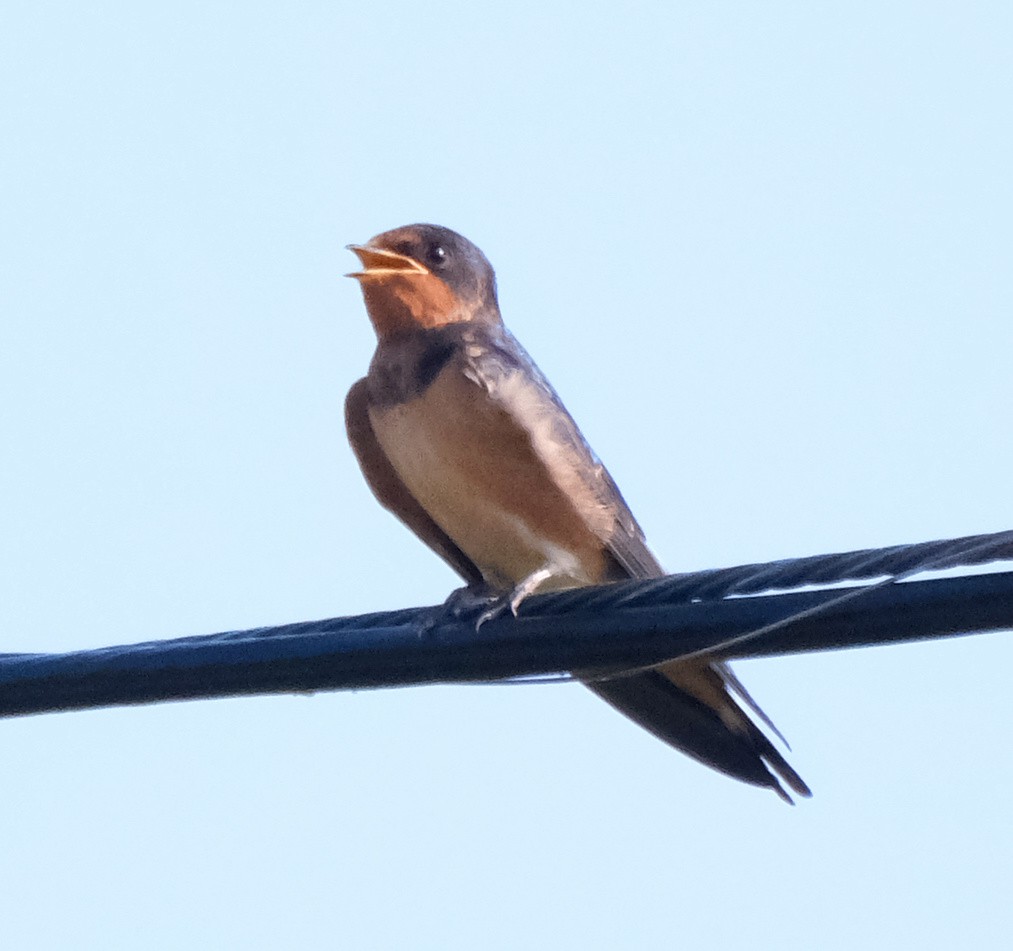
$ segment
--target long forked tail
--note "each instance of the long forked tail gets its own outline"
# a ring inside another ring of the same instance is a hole
[[[770,788],[789,804],[794,803],[781,781],[799,796],[810,797],[812,791],[728,692],[726,684],[740,690],[733,675],[726,677],[722,666],[700,666],[689,668],[672,664],[664,672],[655,669],[588,683],[589,689],[632,720],[665,742],[705,764],[744,782]],[[700,691],[683,689],[677,681],[698,680],[702,677],[712,696],[712,703],[705,703],[700,697]],[[747,695],[743,698],[755,709],[755,705]],[[760,710],[759,715],[769,723]]]

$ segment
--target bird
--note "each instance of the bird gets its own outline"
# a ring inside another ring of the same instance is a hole
[[[469,592],[496,597],[494,611],[509,609],[515,614],[529,594],[664,575],[624,497],[548,381],[504,324],[498,304],[495,272],[480,248],[460,234],[434,224],[411,224],[378,234],[365,243],[348,245],[361,267],[347,276],[357,280],[378,342],[366,375],[351,386],[345,402],[346,429],[352,451],[375,498],[459,574]],[[702,656],[583,682],[596,695],[670,746],[721,772],[752,785],[769,788],[787,802],[812,793],[757,722],[782,737],[725,663]]]

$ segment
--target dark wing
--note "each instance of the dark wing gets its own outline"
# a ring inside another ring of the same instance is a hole
[[[367,483],[380,504],[394,514],[415,534],[439,555],[472,587],[482,583],[482,575],[474,564],[432,519],[407,489],[388,460],[375,436],[369,417],[367,381],[364,377],[355,383],[346,397],[345,419],[348,438]]]
[[[477,326],[464,329],[462,352],[467,355],[466,373],[478,383],[516,419],[525,419],[532,433],[536,451],[541,450],[547,472],[562,472],[569,488],[575,480],[579,482],[578,493],[581,498],[593,499],[596,508],[608,514],[596,527],[602,543],[616,562],[615,579],[661,577],[664,571],[645,543],[644,534],[612,477],[593,451],[552,386],[520,344],[503,326]]]
[[[777,732],[725,664],[701,659],[682,662],[676,661],[662,667],[586,684],[593,692],[655,736],[709,766],[751,784],[768,787],[790,802],[777,777],[801,797],[811,795],[807,786],[730,694],[735,690],[756,714]],[[561,453],[568,457],[567,475],[580,478],[586,491],[609,516],[599,537],[614,561],[612,580],[661,577],[665,572],[647,546],[643,532],[610,474],[594,453],[551,385],[521,346],[503,327],[481,327],[465,331],[471,338],[469,373],[495,398],[500,399],[517,417],[531,420],[535,433],[542,427],[552,432],[545,442],[554,458],[546,460],[549,471]]]

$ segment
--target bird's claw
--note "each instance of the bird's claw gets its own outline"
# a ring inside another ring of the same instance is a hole
[[[516,617],[519,602],[515,605],[510,593],[497,597],[478,618],[476,622],[476,631],[480,629],[482,625],[502,615],[509,608],[513,616]]]
[[[510,591],[496,598],[494,602],[484,611],[477,621],[476,630],[480,628],[483,624],[500,616],[508,609],[513,617],[517,617],[522,602],[537,590],[540,585],[552,574],[548,569],[540,569],[527,577]]]
[[[499,593],[487,588],[465,587],[453,591],[445,601],[441,612],[457,621],[475,618],[475,631],[479,630],[484,624],[502,615],[508,610],[515,616],[525,594],[514,591]]]
[[[485,587],[468,586],[454,590],[446,599],[443,606],[444,611],[456,620],[467,618],[489,607],[490,604],[499,600],[499,595]]]
[[[498,592],[484,585],[460,588],[452,592],[444,603],[443,610],[456,620],[468,618],[478,613],[474,630],[479,630],[484,624],[501,616],[508,610],[515,618],[523,601],[536,590],[552,574],[548,568],[541,568],[524,579],[510,591]]]

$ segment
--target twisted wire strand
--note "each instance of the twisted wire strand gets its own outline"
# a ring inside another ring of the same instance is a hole
[[[1013,559],[1013,530],[945,540],[796,558],[727,568],[675,574],[647,581],[626,582],[593,588],[575,589],[541,596],[538,606],[538,613],[567,613],[574,610],[607,610],[616,606],[632,608],[722,599],[820,585],[884,578],[893,581],[921,572],[973,566]]]

